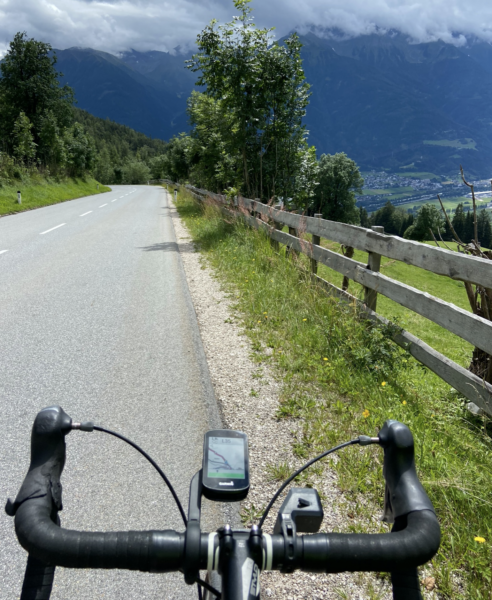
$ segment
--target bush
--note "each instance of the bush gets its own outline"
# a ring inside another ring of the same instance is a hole
[[[146,183],[151,177],[151,173],[149,167],[145,163],[141,162],[132,162],[125,165],[122,170],[122,184],[139,184]]]

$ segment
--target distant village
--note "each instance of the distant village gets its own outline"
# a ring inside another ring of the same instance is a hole
[[[407,205],[413,202],[418,203],[413,206],[406,206],[407,212],[416,212],[420,207],[422,202],[436,200],[437,194],[443,199],[465,197],[470,199],[470,206],[466,206],[466,199],[464,210],[470,210],[472,205],[470,189],[460,180],[451,180],[446,176],[441,176],[439,181],[435,178],[424,178],[408,177],[404,175],[373,171],[364,174],[366,195],[357,195],[357,205],[363,207],[370,213],[380,208],[389,201],[396,206]],[[486,208],[492,211],[492,196],[490,180],[469,181],[474,184],[475,196],[480,208]],[[381,190],[381,193],[367,194],[369,190]]]

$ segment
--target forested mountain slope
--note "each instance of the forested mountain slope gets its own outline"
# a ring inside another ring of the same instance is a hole
[[[57,66],[64,75],[61,83],[66,83],[74,89],[78,107],[104,119],[108,118],[142,132],[149,136],[165,139],[169,138],[174,134],[187,129],[186,112],[186,99],[193,87],[193,83],[186,86],[186,90],[177,93],[164,79],[154,79],[148,74],[144,75],[121,59],[107,53],[91,49],[72,48],[67,50],[56,50],[58,61]],[[182,68],[182,79],[187,80],[182,58],[172,57]]]
[[[462,162],[473,174],[489,176],[492,159],[492,45],[475,39],[470,40],[467,46],[459,47],[440,41],[415,44],[396,32],[345,39],[340,32],[319,32],[301,35],[303,65],[312,94],[305,121],[310,132],[310,142],[316,145],[318,153],[347,152],[363,169],[384,168],[395,171],[410,165],[412,170],[451,174]],[[126,52],[119,57],[89,49],[73,48],[57,52],[60,70],[65,74],[64,81],[74,88],[79,107],[97,116],[125,124],[150,136],[165,139],[189,129],[186,113],[186,101],[194,87],[195,75],[184,68],[187,56],[160,52]]]

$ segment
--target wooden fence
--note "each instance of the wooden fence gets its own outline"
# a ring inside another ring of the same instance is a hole
[[[379,226],[369,229],[288,212],[256,201],[239,197],[231,201],[226,197],[186,185],[189,192],[200,201],[209,196],[220,204],[224,213],[238,215],[251,226],[265,231],[275,244],[285,244],[290,251],[302,253],[310,258],[312,277],[322,288],[344,300],[358,303],[370,319],[388,324],[388,320],[376,313],[378,293],[383,295],[430,320],[486,352],[492,355],[492,322],[426,293],[379,273],[381,257],[385,256],[457,280],[471,282],[492,290],[492,261],[443,249],[385,234]],[[486,413],[492,416],[492,386],[432,348],[414,335],[395,326],[394,341]],[[365,293],[363,302],[316,275],[318,262],[344,275],[344,289],[350,279],[362,285]],[[342,255],[320,246],[321,238],[337,242],[352,250]],[[368,265],[361,263],[352,258],[354,248],[369,253]],[[289,234],[280,230],[284,226],[289,227]],[[311,240],[306,240],[304,234],[311,234]]]

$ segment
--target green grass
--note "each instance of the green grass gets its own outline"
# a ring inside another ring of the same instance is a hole
[[[456,209],[457,205],[460,203],[470,202],[470,208],[472,205],[472,201],[469,197],[463,196],[458,196],[456,197],[442,198],[443,204],[446,210]],[[420,201],[411,201],[407,203],[398,205],[398,208],[402,208],[406,210],[415,206],[418,208],[426,204],[434,205],[440,209],[440,205],[436,195],[435,199],[428,199]],[[483,202],[479,201],[477,203],[477,208],[480,209],[482,205],[484,209],[486,205],[486,201]]]
[[[356,307],[342,304],[324,294],[312,284],[305,268],[307,261],[286,258],[283,248],[276,254],[265,235],[234,221],[226,224],[215,207],[199,205],[183,191],[178,198],[178,209],[203,253],[235,300],[235,308],[254,349],[253,357],[259,366],[269,364],[283,383],[278,418],[296,420],[304,435],[293,444],[293,452],[300,457],[310,457],[325,449],[362,433],[375,435],[388,417],[409,424],[416,442],[416,459],[419,475],[435,506],[442,528],[442,546],[430,565],[441,598],[489,600],[491,586],[492,496],[492,446],[485,418],[472,418],[464,407],[464,401],[443,382],[392,343],[388,328],[371,326],[359,318]],[[373,518],[382,512],[383,486],[381,449],[374,447],[362,449],[346,449],[329,465],[339,473],[338,484],[357,519],[347,519],[345,530],[381,531],[386,527]],[[285,465],[276,465],[272,455],[271,478],[284,475]],[[382,271],[396,276],[398,267],[385,263]],[[250,521],[257,520],[260,510],[255,507],[255,514],[242,515]],[[462,302],[461,289],[452,287],[453,297]],[[433,280],[427,284],[432,291],[437,282]],[[486,540],[483,544],[474,540],[478,535]]]
[[[427,145],[432,145],[450,147],[462,149],[471,149],[476,150],[476,142],[470,138],[466,138],[466,143],[462,143],[459,139],[453,140],[424,140],[423,143]]]
[[[98,182],[88,177],[84,179],[67,179],[58,183],[54,182],[48,182],[44,180],[27,185],[19,184],[15,186],[6,186],[0,187],[0,215],[11,214],[45,206],[81,197],[110,191],[109,187],[99,184],[99,191],[97,188]],[[17,204],[17,191],[21,191],[22,203]]]
[[[460,338],[425,318],[393,301],[379,293],[377,303],[377,312],[398,324],[462,366],[468,367],[472,351],[472,346]],[[381,272],[385,275],[458,306],[469,312],[470,308],[463,283],[443,276],[438,275],[410,265],[383,257],[381,261]],[[318,275],[341,288],[343,276],[320,263],[318,271]],[[363,298],[363,287],[350,280],[348,292],[361,299]],[[368,255],[364,252],[355,250],[353,258],[367,265]],[[340,244],[323,240],[323,246],[340,253]],[[457,244],[447,244],[454,249]]]
[[[410,178],[423,179],[427,179],[441,181],[441,176],[435,174],[430,172],[405,172],[403,173],[399,173],[397,174],[401,177]]]
[[[414,193],[414,188],[410,186],[405,186],[403,187],[392,188],[376,189],[364,189],[363,192],[364,195],[374,195],[391,194],[395,195],[397,194],[404,195],[407,193]]]

